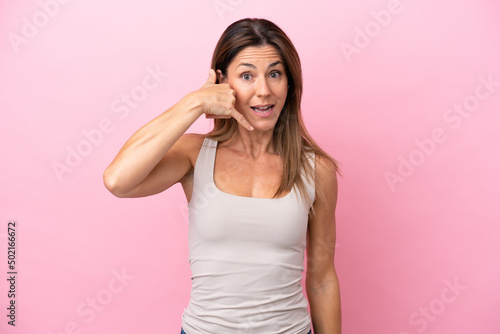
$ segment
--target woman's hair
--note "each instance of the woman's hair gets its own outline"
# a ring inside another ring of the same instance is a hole
[[[281,157],[283,164],[283,171],[280,185],[273,198],[291,190],[295,184],[302,195],[311,205],[311,200],[307,195],[305,184],[302,178],[301,173],[314,183],[314,170],[308,162],[307,155],[312,152],[330,161],[335,165],[336,172],[340,172],[338,162],[321,149],[308,133],[302,119],[301,112],[302,82],[302,73],[300,60],[297,51],[288,37],[276,24],[264,19],[246,18],[232,23],[224,32],[220,38],[214,50],[211,67],[214,71],[220,70],[226,78],[229,65],[238,53],[247,47],[273,46],[279,53],[285,65],[289,88],[284,106],[273,131],[273,142],[276,153]],[[214,129],[208,133],[207,137],[223,142],[231,138],[237,130],[237,121],[233,118],[214,118]]]

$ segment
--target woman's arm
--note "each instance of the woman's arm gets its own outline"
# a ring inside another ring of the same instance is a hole
[[[182,136],[193,123],[204,113],[226,118],[233,117],[245,127],[250,128],[249,124],[238,111],[234,110],[235,92],[226,84],[216,84],[216,73],[211,68],[208,80],[199,90],[189,93],[176,104],[141,128],[126,142],[112,162],[105,171],[103,177],[105,186],[110,192],[119,197],[136,197],[152,195],[168,188],[180,180],[193,166],[188,156],[189,146],[192,142],[188,135]]]
[[[318,157],[316,161],[316,187],[325,194],[324,199],[316,197],[314,204],[315,214],[310,213],[308,232],[307,255],[306,290],[310,306],[314,334],[341,334],[341,312],[339,283],[334,264],[334,254],[336,237],[335,216],[335,211],[337,199],[337,176],[335,166],[324,158]]]

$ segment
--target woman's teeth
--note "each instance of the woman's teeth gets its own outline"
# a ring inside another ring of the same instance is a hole
[[[272,104],[271,106],[265,107],[252,107],[252,109],[258,112],[264,113],[268,111],[272,108]]]

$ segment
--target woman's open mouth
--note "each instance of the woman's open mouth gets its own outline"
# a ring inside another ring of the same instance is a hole
[[[255,114],[261,117],[265,117],[270,115],[272,112],[274,108],[274,105],[260,105],[256,106],[253,106],[251,107]]]

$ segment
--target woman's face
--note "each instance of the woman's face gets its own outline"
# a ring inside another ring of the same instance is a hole
[[[222,82],[227,83],[236,93],[236,98],[235,109],[239,111],[256,130],[266,131],[267,130],[273,130],[285,103],[287,95],[288,87],[285,65],[276,49],[271,46],[267,45],[260,47],[248,47],[239,52],[229,65],[227,71],[227,77],[223,78]]]

